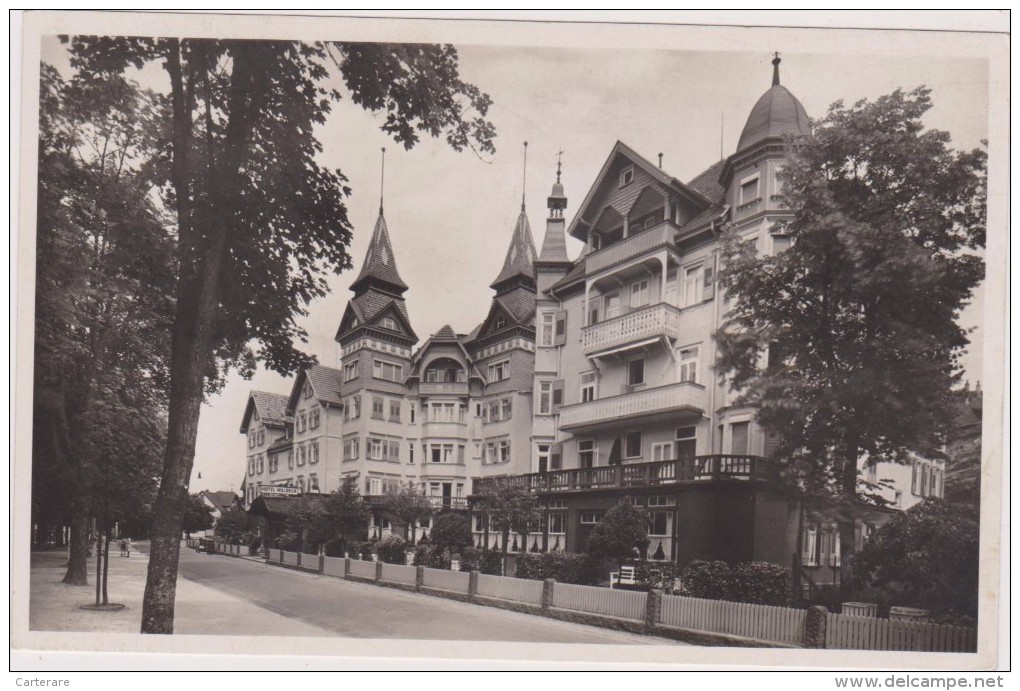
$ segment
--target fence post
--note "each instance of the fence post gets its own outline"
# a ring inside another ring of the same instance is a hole
[[[543,588],[541,602],[541,608],[543,612],[547,612],[551,607],[553,603],[554,588],[556,583],[555,579],[545,579],[543,583]]]
[[[808,648],[825,648],[826,630],[827,616],[829,612],[824,606],[817,605],[808,608],[805,620],[804,645]]]
[[[324,572],[324,568],[325,564],[324,560],[325,558],[324,554],[320,553],[318,557],[318,573],[323,576]]]
[[[478,587],[479,571],[477,570],[473,570],[469,573],[468,592],[468,596],[470,600],[474,600],[477,594]]]
[[[279,564],[282,566],[284,562],[284,549],[280,547],[279,554]]]
[[[302,551],[298,549],[297,554],[296,565],[297,567],[301,567],[302,563]]]
[[[645,614],[645,626],[649,629],[654,629],[660,621],[660,617],[662,604],[662,591],[655,589],[651,589],[647,594]]]
[[[375,581],[381,581],[382,579],[383,561],[375,561]]]
[[[351,568],[351,561],[350,557],[344,557],[344,565],[343,576],[345,580],[349,580]]]
[[[416,567],[415,588],[415,592],[418,592],[424,586],[425,566],[423,565],[419,565]]]

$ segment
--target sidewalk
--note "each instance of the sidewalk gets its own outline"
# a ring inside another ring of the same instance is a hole
[[[96,612],[80,609],[78,605],[95,603],[95,558],[89,558],[89,586],[71,586],[61,582],[66,568],[66,552],[60,550],[32,552],[31,567],[29,629],[35,631],[139,633],[148,557],[133,549],[130,557],[118,557],[119,550],[114,544],[111,549],[108,584],[109,602],[125,604],[126,609],[114,612]],[[274,635],[289,636],[334,636],[333,632],[274,613],[241,599],[179,577],[177,583],[174,632],[180,634],[251,635],[253,631],[273,631]]]

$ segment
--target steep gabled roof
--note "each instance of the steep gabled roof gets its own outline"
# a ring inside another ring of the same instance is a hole
[[[502,269],[490,287],[496,288],[505,281],[519,275],[533,280],[535,275],[534,266],[537,256],[533,238],[523,203],[517,220],[504,262]]]
[[[350,300],[338,328],[335,338],[337,341],[354,327],[370,325],[378,317],[389,309],[393,310],[398,320],[402,322],[405,332],[401,335],[415,340],[419,339],[411,326],[407,309],[403,298],[396,297],[370,289],[366,292],[356,296]],[[358,321],[355,325],[352,320]]]
[[[710,201],[703,193],[686,185],[649,161],[621,141],[617,141],[605,161],[594,183],[590,188],[568,228],[568,234],[577,238],[575,232],[579,223],[587,223],[584,213],[602,187],[617,157],[623,156],[647,174],[654,180],[666,187],[672,189],[705,206],[709,205]]]
[[[288,397],[284,395],[256,390],[252,390],[249,395],[240,429],[241,433],[247,433],[252,413],[257,411],[260,420],[266,425],[272,427],[284,427],[291,421],[286,412]]]
[[[396,265],[395,257],[390,240],[387,226],[381,209],[377,219],[361,270],[357,278],[351,286],[355,292],[371,281],[382,283],[395,289],[398,294],[406,291],[408,287],[400,277]]]
[[[292,415],[301,399],[304,383],[306,379],[311,383],[314,397],[320,402],[338,406],[342,405],[342,399],[340,395],[340,390],[343,379],[342,370],[316,364],[304,370],[296,376],[287,404],[287,411]]]
[[[225,491],[212,491],[204,490],[199,494],[206,498],[218,509],[222,511],[231,507],[239,498],[235,492],[229,490]]]
[[[687,183],[688,187],[695,190],[701,194],[714,205],[720,203],[725,199],[726,189],[720,182],[723,170],[726,163],[726,159],[722,159],[715,163]]]

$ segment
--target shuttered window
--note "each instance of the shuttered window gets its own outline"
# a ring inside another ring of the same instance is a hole
[[[731,425],[732,440],[731,441],[731,454],[736,455],[746,455],[748,451],[749,422],[738,422]]]

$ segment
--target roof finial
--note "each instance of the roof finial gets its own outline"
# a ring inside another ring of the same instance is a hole
[[[564,152],[561,147],[557,154],[557,184],[560,184],[562,156]]]
[[[525,209],[525,200],[526,178],[527,157],[527,153],[528,141],[523,141],[524,153],[523,165],[522,186],[522,213]]]
[[[383,215],[384,182],[385,158],[385,147],[382,147],[380,180],[380,203],[379,212],[380,216]]]
[[[660,170],[662,169],[663,153],[659,152],[661,153],[658,153],[658,166]]]
[[[775,52],[773,57],[772,64],[774,67],[773,75],[772,86],[776,86],[780,85],[779,69],[779,65],[781,61],[778,51]]]

